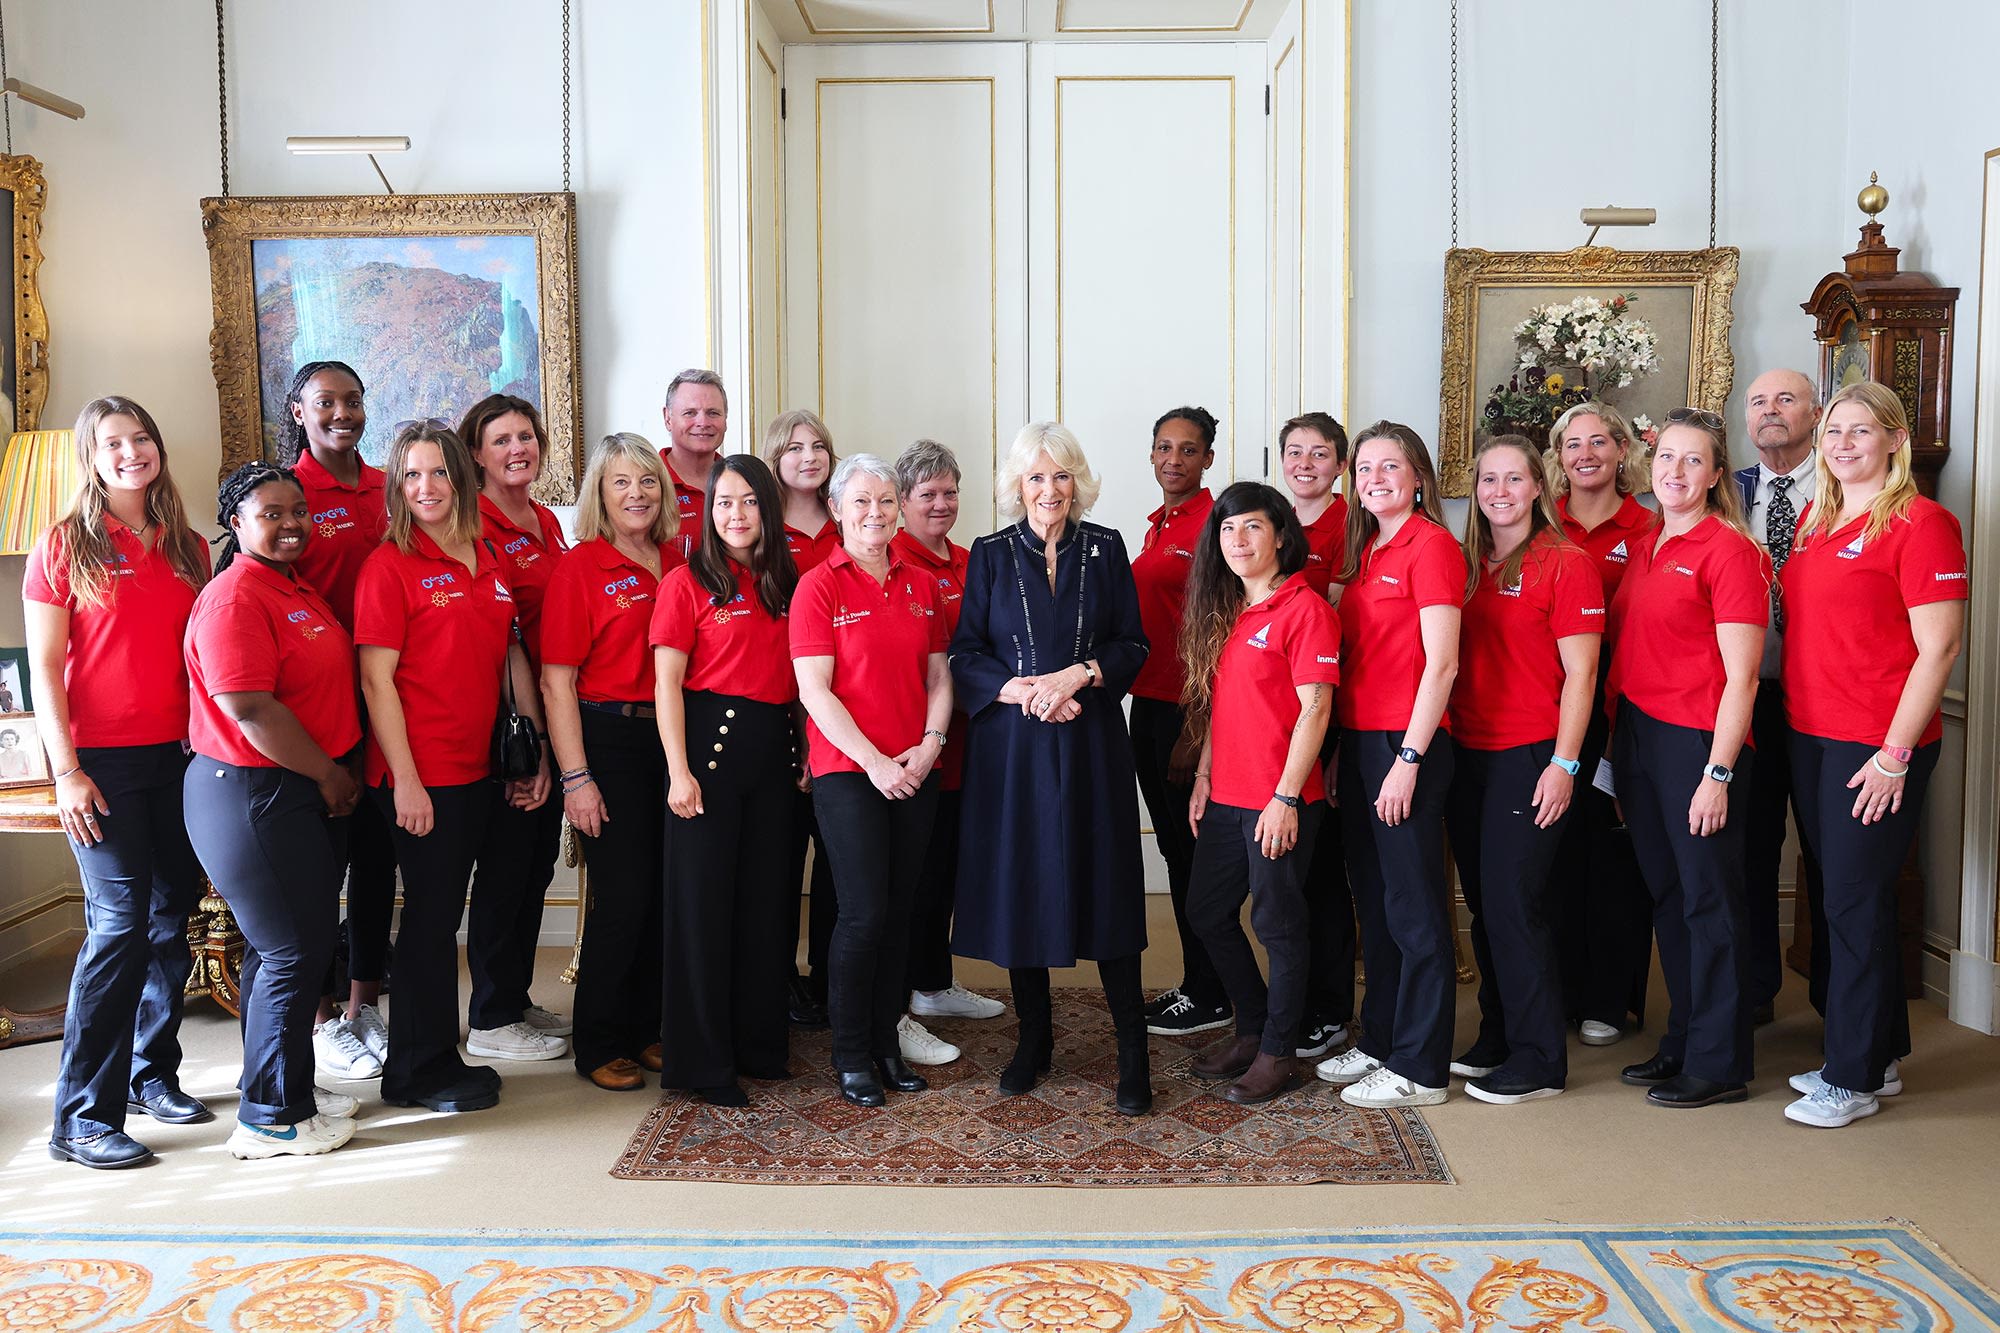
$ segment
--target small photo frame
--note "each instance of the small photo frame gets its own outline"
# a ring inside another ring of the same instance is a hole
[[[51,772],[35,714],[27,712],[0,713],[0,790],[45,785],[51,781]]]
[[[34,708],[31,692],[31,680],[26,647],[0,647],[0,714],[31,713]]]

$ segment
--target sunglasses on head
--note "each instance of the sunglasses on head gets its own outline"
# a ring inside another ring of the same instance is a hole
[[[1688,407],[1679,407],[1668,412],[1665,419],[1668,424],[1691,423],[1713,432],[1723,432],[1725,425],[1723,418],[1717,413],[1703,409]]]
[[[428,427],[434,430],[443,431],[451,429],[449,423],[440,418],[434,417],[417,419],[409,419],[396,422],[392,428],[392,432],[397,434],[414,427]]]

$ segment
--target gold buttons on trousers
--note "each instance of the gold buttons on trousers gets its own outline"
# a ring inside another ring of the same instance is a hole
[[[732,709],[725,709],[725,717],[733,719],[736,715],[736,710]]]
[[[710,770],[715,770],[717,767],[717,762],[712,760],[708,762],[707,767]]]

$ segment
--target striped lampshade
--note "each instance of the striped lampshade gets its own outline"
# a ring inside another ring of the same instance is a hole
[[[83,479],[76,456],[73,430],[18,432],[8,438],[4,460],[0,465],[0,554],[27,554],[41,535],[65,513]]]

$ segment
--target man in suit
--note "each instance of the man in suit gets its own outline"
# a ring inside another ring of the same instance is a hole
[[[1751,772],[1746,879],[1751,910],[1750,991],[1758,1024],[1771,1021],[1782,977],[1777,889],[1786,834],[1786,805],[1796,810],[1788,748],[1790,731],[1779,673],[1784,611],[1774,592],[1752,725],[1757,761]],[[1812,381],[1797,371],[1779,368],[1756,377],[1746,397],[1746,425],[1759,462],[1736,473],[1750,532],[1769,552],[1775,571],[1790,557],[1797,520],[1814,496],[1816,473],[1814,434],[1822,411]],[[1825,950],[1819,867],[1810,850],[1802,847],[1808,898],[1814,924],[1810,995],[1815,1009],[1824,1010]]]

